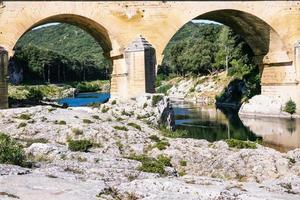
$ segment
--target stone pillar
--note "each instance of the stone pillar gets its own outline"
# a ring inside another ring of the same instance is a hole
[[[144,38],[140,36],[129,45],[125,50],[125,61],[128,72],[128,93],[129,97],[136,97],[142,95],[146,93],[154,93],[155,91],[156,64],[156,59],[155,50],[149,42]]]
[[[117,56],[111,57],[113,64],[113,69],[111,77],[111,84],[110,93],[112,97],[115,97],[128,98],[128,83],[127,85],[128,79],[128,74],[127,69],[125,65],[125,61],[123,55],[119,55]]]
[[[0,47],[0,109],[7,108],[8,108],[8,82],[7,84],[8,79],[7,75],[8,59],[8,52],[2,47]]]
[[[299,41],[295,43],[294,48],[294,66],[296,70],[297,81],[299,82],[300,80],[300,41]]]

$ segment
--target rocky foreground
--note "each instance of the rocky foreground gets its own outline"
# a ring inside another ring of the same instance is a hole
[[[156,99],[154,102],[153,97],[146,96],[136,100],[125,102],[113,98],[107,103],[95,108],[87,107],[60,109],[55,109],[49,106],[39,106],[28,108],[9,109],[0,111],[0,131],[16,139],[24,145],[24,149],[28,158],[32,162],[32,166],[28,168],[0,163],[0,199],[44,199],[51,200],[70,199],[74,200],[111,199],[133,200],[138,199],[156,200],[165,199],[219,199],[282,199],[293,200],[300,199],[300,148],[284,153],[256,144],[256,149],[240,149],[229,147],[227,143],[222,141],[212,143],[202,140],[175,138],[170,138],[167,130],[162,131],[154,128],[155,124],[163,123],[172,129],[172,111],[166,99]],[[71,151],[69,140],[89,140],[92,145],[86,152],[76,151]]]

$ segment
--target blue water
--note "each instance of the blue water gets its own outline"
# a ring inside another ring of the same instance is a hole
[[[101,103],[105,102],[110,98],[110,94],[108,93],[80,93],[75,96],[76,97],[69,98],[65,98],[58,100],[58,103],[62,105],[65,103],[69,105],[67,106],[73,107],[86,106],[93,103]]]

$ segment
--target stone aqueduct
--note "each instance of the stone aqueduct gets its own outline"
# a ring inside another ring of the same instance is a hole
[[[0,5],[0,46],[5,48],[11,57],[14,52],[14,47],[19,38],[34,27],[51,22],[63,22],[73,24],[86,30],[97,40],[104,50],[106,56],[112,60],[113,66],[111,85],[111,94],[123,97],[131,97],[145,92],[145,54],[138,52],[128,57],[124,53],[129,44],[142,34],[156,51],[156,62],[158,65],[162,61],[164,48],[172,37],[184,24],[193,19],[202,19],[213,20],[229,26],[236,32],[242,35],[254,52],[255,58],[261,69],[262,75],[262,93],[266,95],[279,96],[284,99],[291,98],[300,103],[300,1],[226,1],[222,2],[208,1],[188,2],[172,1],[106,1],[76,2],[64,1],[39,1],[35,2],[29,1],[2,1]],[[7,84],[6,69],[1,68],[0,75],[0,107],[7,107]]]

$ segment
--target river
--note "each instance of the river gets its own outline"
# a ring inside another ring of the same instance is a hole
[[[171,101],[175,112],[176,120],[176,128],[179,129],[187,130],[188,134],[184,137],[199,139],[205,139],[211,142],[221,140],[232,138],[241,140],[258,141],[262,142],[263,145],[271,147],[283,152],[296,148],[300,148],[300,119],[288,119],[264,117],[244,117],[240,118],[237,113],[231,110],[220,110],[212,106],[207,106],[180,101]],[[67,103],[70,107],[83,106],[93,103],[99,103],[107,101],[111,96],[107,93],[82,93],[75,96],[75,98],[65,98],[58,101],[59,104]]]

